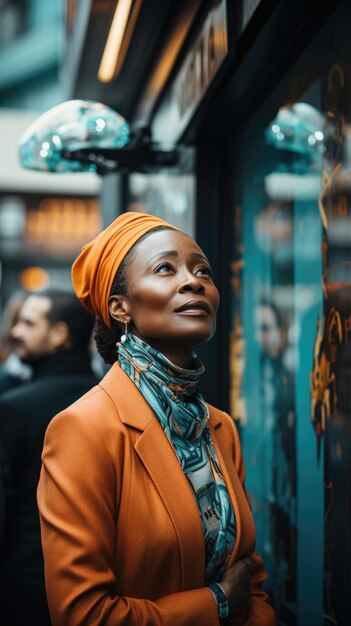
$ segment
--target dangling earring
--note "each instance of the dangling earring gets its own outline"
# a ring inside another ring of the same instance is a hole
[[[122,334],[121,338],[121,342],[126,342],[128,337],[128,323],[129,322],[125,321],[125,325],[124,334]]]

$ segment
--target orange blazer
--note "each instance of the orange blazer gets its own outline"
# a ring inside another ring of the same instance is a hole
[[[138,390],[116,363],[99,385],[53,419],[47,430],[42,459],[43,463],[38,491],[47,594],[53,626],[219,626],[218,612],[212,593],[205,585],[205,551],[203,527],[194,496],[172,448],[155,415]],[[232,625],[273,626],[275,622],[274,612],[260,587],[266,576],[261,558],[254,553],[255,537],[254,523],[243,484],[245,472],[238,435],[232,419],[226,414],[210,406],[209,425],[236,517],[237,537],[229,565],[248,554],[254,561],[251,576],[251,595],[247,613],[235,616]]]

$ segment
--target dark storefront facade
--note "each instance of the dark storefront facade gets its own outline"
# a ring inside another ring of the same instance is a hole
[[[247,469],[247,483],[257,527],[257,550],[263,555],[269,575],[267,587],[275,604],[281,626],[345,626],[351,622],[348,600],[351,590],[351,529],[350,420],[351,388],[349,378],[351,315],[351,233],[350,218],[351,156],[350,130],[351,114],[351,7],[348,2],[258,1],[165,3],[160,19],[168,27],[157,29],[155,50],[133,81],[134,94],[122,97],[117,85],[126,87],[134,61],[126,62],[125,73],[100,90],[77,79],[70,96],[96,98],[120,110],[136,126],[149,123],[154,139],[180,148],[178,167],[150,174],[117,175],[103,184],[120,189],[118,209],[137,208],[159,214],[195,236],[211,260],[222,297],[216,338],[200,352],[207,366],[207,400],[229,411],[239,426]],[[145,1],[140,11],[148,7],[149,27],[156,20],[157,4]],[[178,49],[162,83],[159,76],[177,42]],[[182,40],[172,25],[186,22]],[[94,41],[88,26],[85,47]]]

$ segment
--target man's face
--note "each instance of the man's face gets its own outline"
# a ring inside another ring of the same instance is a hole
[[[14,350],[22,361],[29,364],[34,363],[47,354],[54,352],[54,347],[52,343],[52,326],[49,321],[47,316],[51,306],[51,302],[47,297],[32,295],[26,299],[21,309],[18,321],[12,329],[11,334],[14,344]]]
[[[262,306],[257,307],[255,311],[255,316],[256,338],[261,349],[264,354],[273,359],[279,356],[281,349],[282,340],[281,331],[277,323],[276,317],[273,310],[268,306]]]

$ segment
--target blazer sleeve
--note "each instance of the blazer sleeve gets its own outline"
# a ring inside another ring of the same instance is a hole
[[[270,604],[270,600],[267,594],[262,590],[263,583],[267,578],[267,574],[262,559],[257,552],[253,551],[252,553],[245,555],[250,557],[252,561],[252,565],[250,573],[250,596],[247,614],[246,616],[240,616],[232,619],[232,626],[242,625],[247,626],[276,626],[276,615],[274,610]],[[232,419],[228,416],[232,424],[234,435],[234,456],[236,469],[248,503],[251,509],[250,501],[245,486],[246,470],[241,448],[241,445],[237,429]]]
[[[206,587],[168,595],[153,601],[141,598],[117,596],[118,567],[115,563],[116,511],[116,466],[109,453],[102,435],[89,420],[87,416],[76,415],[72,407],[54,418],[47,429],[42,459],[42,468],[38,491],[47,596],[53,626],[128,626],[135,624],[142,626],[219,626],[218,612],[211,591]]]

